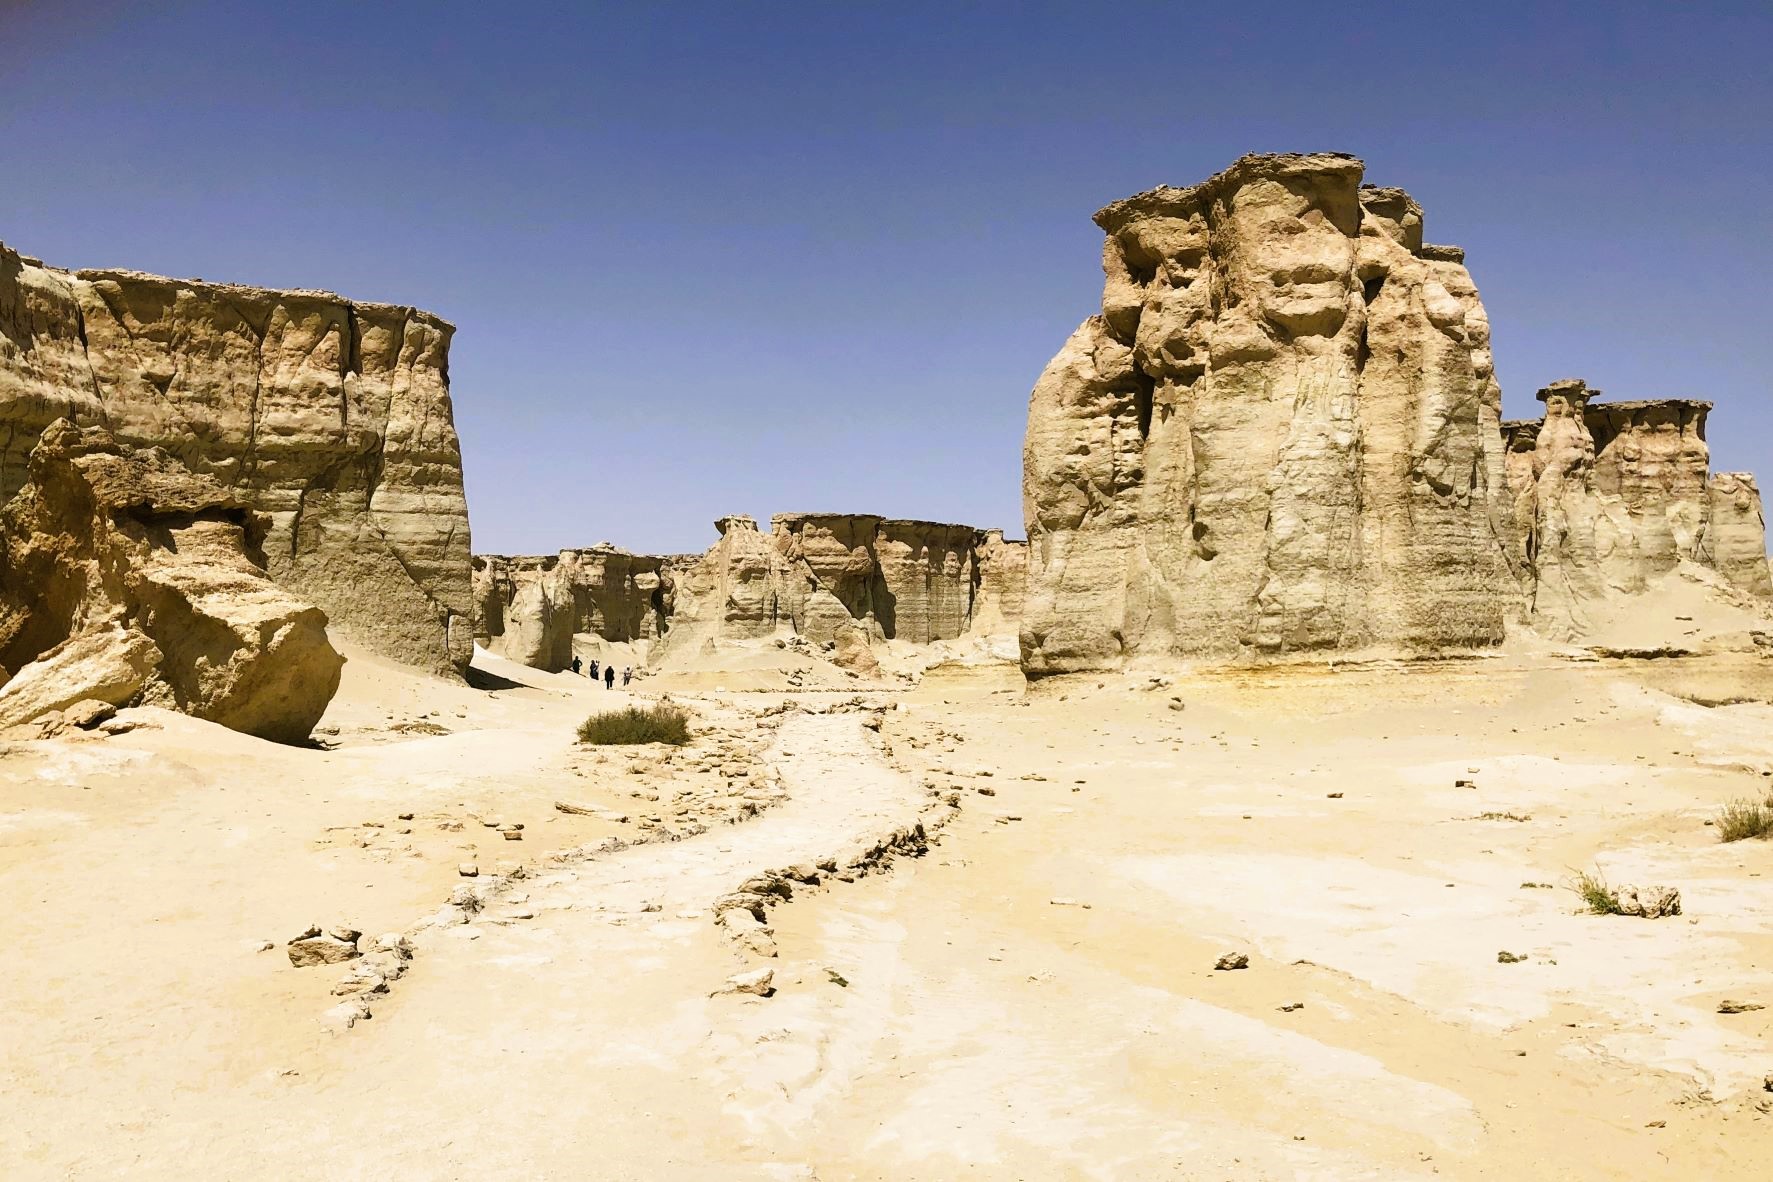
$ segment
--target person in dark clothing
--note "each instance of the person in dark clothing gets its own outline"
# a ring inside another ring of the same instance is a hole
[[[593,658],[589,665],[589,676],[594,682],[600,678],[599,661]]]
[[[572,659],[571,664],[571,670],[576,676],[581,672],[582,664],[581,659],[575,654]]]
[[[605,666],[604,673],[604,678],[606,689],[613,689],[616,674],[613,665]]]

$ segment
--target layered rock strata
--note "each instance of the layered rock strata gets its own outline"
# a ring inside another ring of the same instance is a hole
[[[328,642],[325,613],[291,595],[267,577],[261,553],[269,523],[216,481],[192,473],[163,450],[127,448],[101,428],[81,429],[62,419],[48,427],[28,461],[26,484],[0,511],[0,726],[15,725],[90,699],[116,706],[141,702],[166,706],[279,742],[306,739],[337,689],[343,660]]]
[[[554,555],[527,557],[480,555],[473,557],[474,627],[476,638],[491,651],[528,666],[557,671],[571,664],[574,635],[590,634],[611,642],[656,641],[664,632],[673,608],[672,584],[663,572],[669,564],[692,560],[630,554],[605,543],[586,549],[563,550]]]
[[[721,538],[702,556],[641,556],[605,546],[538,558],[475,557],[476,633],[488,648],[514,660],[553,671],[568,667],[576,634],[614,642],[649,642],[662,657],[723,641],[794,637],[839,647],[849,663],[867,668],[872,662],[858,651],[872,641],[899,640],[917,644],[1014,631],[1023,596],[1027,545],[967,526],[886,518],[874,515],[797,513],[775,515],[766,534],[750,516],[728,516],[715,523]]]
[[[1740,588],[1766,587],[1754,482],[1735,476],[1707,482],[1702,403],[1678,400],[1590,407],[1574,390],[1554,389],[1543,424],[1502,423],[1487,318],[1459,248],[1424,244],[1421,209],[1404,191],[1362,185],[1362,163],[1342,154],[1247,156],[1197,187],[1155,189],[1103,208],[1094,219],[1105,232],[1102,310],[1084,322],[1042,374],[1031,397],[1024,453],[1024,508],[1031,546],[1020,646],[1030,676],[1181,658],[1238,659],[1318,652],[1434,653],[1499,643],[1510,619],[1523,614],[1555,633],[1581,630],[1584,603],[1606,594],[1631,594],[1684,561],[1714,565]]]
[[[273,290],[105,270],[61,272],[0,246],[0,499],[14,494],[25,479],[25,458],[41,431],[56,418],[105,427],[126,444],[161,446],[191,470],[212,477],[270,520],[264,551],[272,577],[324,609],[339,631],[395,659],[439,670],[462,669],[471,653],[469,538],[460,456],[448,386],[449,323],[411,307],[350,301],[326,292]]]
[[[1213,657],[1382,646],[1427,650],[1500,640],[1511,592],[1489,499],[1502,468],[1499,392],[1491,374],[1488,323],[1457,249],[1423,245],[1421,210],[1401,190],[1362,188],[1359,160],[1327,155],[1246,157],[1198,187],[1156,189],[1104,208],[1095,218],[1106,233],[1102,312],[1085,321],[1040,378],[1031,400],[1024,456],[1024,499],[1031,549],[1022,645],[1030,674],[1105,667],[1141,657]]]
[[[1509,455],[1507,504],[1528,616],[1537,630],[1563,640],[1582,636],[1599,612],[1624,598],[1639,594],[1686,563],[1714,570],[1732,588],[1758,598],[1771,594],[1760,501],[1754,477],[1741,473],[1710,474],[1705,428],[1711,403],[1690,398],[1602,403],[1592,401],[1599,393],[1579,379],[1565,379],[1537,392],[1546,412],[1540,423],[1508,423],[1504,429]]]

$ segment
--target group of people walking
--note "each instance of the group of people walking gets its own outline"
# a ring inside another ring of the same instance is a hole
[[[595,682],[601,679],[604,683],[606,689],[613,689],[617,674],[612,662],[602,666],[600,676],[600,662],[593,658],[589,663],[588,677]],[[633,674],[632,666],[623,668],[621,675],[622,686],[626,687],[630,684]],[[582,672],[583,664],[576,654],[572,657],[571,670],[576,675]]]

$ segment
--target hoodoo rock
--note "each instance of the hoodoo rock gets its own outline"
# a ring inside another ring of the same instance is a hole
[[[0,511],[0,667],[19,671],[0,686],[0,727],[22,723],[86,699],[120,706],[140,702],[168,706],[253,735],[285,742],[305,739],[337,689],[343,660],[328,641],[324,612],[291,596],[267,577],[261,556],[268,523],[213,479],[192,473],[165,451],[123,446],[102,428],[81,429],[62,419],[50,425],[29,458],[26,484]]]
[[[794,637],[841,647],[845,666],[869,671],[874,663],[863,651],[868,643],[897,640],[917,644],[1015,632],[1023,597],[1027,545],[968,526],[885,518],[871,514],[777,514],[766,534],[750,516],[732,515],[715,522],[721,538],[701,556],[642,556],[604,546],[541,557],[475,556],[476,633],[486,647],[510,659],[556,671],[570,664],[575,640],[627,645],[657,660],[722,642]]]
[[[357,302],[317,291],[281,291],[105,270],[66,273],[0,247],[0,500],[13,495],[25,480],[25,458],[41,431],[58,417],[107,428],[124,445],[160,446],[188,468],[215,480],[269,520],[264,553],[272,578],[322,608],[338,631],[390,657],[438,670],[463,669],[471,653],[469,537],[459,450],[448,387],[449,323],[411,307]]]
[[[1498,644],[1514,617],[1566,634],[1583,629],[1581,604],[1613,591],[1630,595],[1683,561],[1712,564],[1740,589],[1765,595],[1766,566],[1753,481],[1707,481],[1702,403],[1677,401],[1589,406],[1579,390],[1552,389],[1543,426],[1501,422],[1487,318],[1459,248],[1424,244],[1422,210],[1404,191],[1362,185],[1362,163],[1342,154],[1247,156],[1199,186],[1154,189],[1104,208],[1094,219],[1105,232],[1103,310],[1080,326],[1039,379],[1031,398],[1024,452],[1024,508],[1030,547],[1020,646],[1030,676],[1183,658],[1242,659],[1327,651],[1426,654]]]

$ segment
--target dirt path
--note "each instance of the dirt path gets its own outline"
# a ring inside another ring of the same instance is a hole
[[[668,918],[708,918],[712,903],[758,874],[798,864],[834,860],[847,865],[896,830],[914,824],[929,795],[876,758],[866,741],[860,714],[785,715],[777,742],[764,761],[782,777],[789,799],[745,824],[714,830],[683,842],[638,845],[540,876],[520,894],[524,900],[496,904],[485,913],[492,920],[511,920],[524,913],[551,920],[556,913],[585,911],[620,916],[648,915],[651,907]]]
[[[338,1035],[317,1034],[308,1049],[255,1060],[230,1089],[177,1077],[148,1120],[131,1121],[128,1157],[138,1162],[139,1176],[284,1177],[542,1177],[718,1179],[812,1176],[788,1169],[732,1105],[749,1068],[745,1051],[779,999],[709,994],[749,963],[713,922],[712,902],[763,870],[866,853],[892,832],[915,826],[930,795],[877,758],[865,736],[862,714],[787,715],[771,757],[789,790],[789,800],[751,820],[680,841],[638,845],[524,881],[473,922],[424,932],[410,971],[368,1021]],[[115,1177],[120,1145],[109,1136],[92,1139],[57,1138],[53,1177]],[[781,988],[840,990],[809,966],[775,962]],[[318,1025],[311,1010],[283,1014],[284,1022]]]

